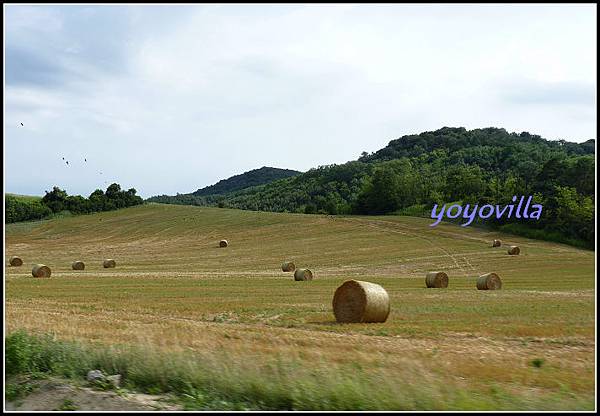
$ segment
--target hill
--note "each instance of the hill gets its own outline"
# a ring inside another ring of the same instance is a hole
[[[507,231],[589,247],[594,246],[595,140],[577,143],[550,141],[528,133],[508,133],[505,129],[491,128],[469,130],[445,127],[436,131],[404,136],[390,142],[388,146],[372,154],[364,154],[358,160],[339,165],[320,166],[305,173],[266,184],[222,194],[217,198],[184,200],[178,202],[253,210],[284,212],[342,214],[369,214],[404,213],[430,217],[432,206],[456,203],[503,205],[511,204],[513,196],[535,196],[536,203],[543,204],[544,210],[539,221],[529,222],[490,218],[485,222],[485,226],[504,227]]]
[[[21,255],[24,267],[5,267],[5,325],[9,335],[18,330],[52,334],[47,340],[31,343],[18,332],[9,345],[31,345],[15,358],[7,342],[8,369],[15,368],[13,359],[29,368],[79,377],[95,367],[122,374],[127,387],[182,396],[188,408],[390,410],[459,409],[464,410],[593,409],[595,397],[595,279],[593,251],[445,223],[431,229],[428,219],[398,216],[335,216],[274,213],[174,205],[148,204],[120,210],[6,226],[5,255]],[[336,324],[331,309],[332,294],[343,281],[354,278],[382,284],[390,296],[391,312],[385,324]],[[315,281],[297,282],[280,268],[284,259],[314,270]],[[503,280],[503,290],[490,292],[475,290],[476,276],[493,270]],[[444,270],[451,276],[448,289],[425,289],[425,271]],[[31,279],[31,264],[40,262],[52,267],[51,279]],[[491,248],[493,238],[522,247],[520,256],[507,256],[505,247]],[[100,267],[103,258],[114,258],[118,266],[113,270]],[[85,271],[70,270],[74,259],[86,262]],[[221,237],[230,240],[228,249],[217,248]],[[56,342],[81,342],[81,349]]]
[[[294,170],[267,167],[261,167],[220,181],[215,184],[199,189],[194,192],[187,194],[179,194],[175,196],[162,195],[152,197],[147,199],[148,202],[201,205],[209,205],[214,202],[217,196],[236,192],[245,189],[266,184],[280,179],[292,177],[302,173]]]

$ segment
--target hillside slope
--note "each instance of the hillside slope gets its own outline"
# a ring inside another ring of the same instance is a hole
[[[527,133],[511,133],[499,128],[473,129],[445,127],[436,131],[404,136],[391,142],[388,146],[372,154],[365,154],[358,160],[339,165],[321,166],[300,175],[263,185],[224,194],[217,199],[199,201],[197,205],[215,205],[243,209],[282,212],[345,214],[382,214],[395,212],[429,216],[433,206],[453,203],[505,205],[510,204],[513,196],[535,195],[537,202],[545,207],[540,221],[528,222],[490,218],[485,224],[497,227],[505,226],[512,232],[593,248],[594,242],[595,140],[579,143],[546,140],[538,136]]]
[[[167,375],[164,391],[173,387],[169,380],[193,380],[198,389],[210,382],[208,393],[228,400],[235,397],[275,409],[553,409],[592,409],[594,404],[594,287],[594,252],[444,223],[432,229],[427,218],[332,216],[258,212],[186,206],[151,204],[115,211],[6,226],[6,255],[21,255],[24,267],[6,267],[6,332],[22,329],[111,348],[103,357],[113,357],[116,345],[141,347],[144,351],[106,360],[126,372],[133,370],[127,360],[137,357],[134,378],[145,383],[140,376]],[[353,278],[378,283],[388,291],[392,310],[386,323],[336,325],[331,308],[332,294],[343,281]],[[493,271],[500,275],[504,285],[501,291],[486,292],[474,289],[477,275]],[[290,273],[281,272],[281,262],[288,260],[314,271],[315,281],[296,283]],[[444,270],[451,276],[448,289],[425,289],[424,276],[430,270]],[[31,264],[40,262],[52,267],[51,279],[31,279]],[[113,270],[100,267],[103,258],[114,258],[118,266]],[[519,244],[520,256],[507,256],[506,244]],[[70,270],[74,259],[86,262],[85,271]],[[168,353],[161,368],[155,356],[160,351]],[[492,238],[501,238],[505,246],[492,249]],[[221,238],[230,240],[227,249],[217,248]],[[533,359],[546,364],[540,369],[530,364]]]
[[[218,196],[269,183],[281,179],[292,177],[301,174],[301,172],[292,170],[269,167],[265,167],[258,168],[220,181],[215,184],[199,189],[194,192],[187,194],[179,194],[175,196],[162,195],[148,198],[149,202],[171,203],[176,204],[209,205]]]

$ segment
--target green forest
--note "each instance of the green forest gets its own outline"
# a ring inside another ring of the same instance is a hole
[[[469,130],[445,127],[436,131],[404,136],[390,142],[385,148],[370,154],[364,152],[358,160],[336,165],[319,166],[305,173],[278,180],[262,185],[219,194],[185,194],[164,198],[154,197],[155,202],[201,205],[282,212],[337,214],[396,214],[430,216],[433,204],[510,204],[513,196],[532,195],[535,203],[543,205],[543,213],[538,221],[489,218],[484,225],[535,238],[547,239],[592,248],[594,244],[595,139],[580,143],[546,140],[539,136],[527,133],[508,133],[505,129],[491,128]]]
[[[123,192],[119,184],[113,183],[104,191],[97,189],[87,198],[77,195],[68,195],[67,192],[55,186],[51,191],[46,191],[44,197],[34,197],[14,195],[9,194],[5,195],[5,223],[24,221],[44,219],[56,214],[67,213],[75,215],[103,211],[108,211],[140,204],[144,202],[142,198],[136,195],[137,191],[133,188]]]
[[[269,167],[262,167],[220,181],[213,185],[202,188],[194,192],[187,194],[178,194],[175,196],[161,195],[152,197],[147,199],[148,202],[152,202],[182,204],[195,204],[195,201],[202,201],[198,197],[221,195],[238,191],[244,189],[269,183],[281,179],[287,178],[301,174],[301,172],[292,170]]]

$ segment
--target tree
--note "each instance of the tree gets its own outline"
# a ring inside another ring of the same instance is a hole
[[[398,189],[399,179],[397,174],[391,167],[383,166],[375,169],[371,180],[367,181],[357,199],[357,210],[359,213],[372,214],[381,214],[394,211],[399,208]]]
[[[55,186],[52,191],[48,192],[48,191],[45,192],[45,196],[42,198],[42,202],[51,209],[55,213],[62,211],[66,209],[67,197],[67,192]]]

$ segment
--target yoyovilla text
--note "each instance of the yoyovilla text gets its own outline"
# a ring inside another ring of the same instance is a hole
[[[441,222],[444,216],[451,219],[457,218],[462,215],[467,221],[460,226],[467,226],[471,224],[477,216],[482,219],[487,219],[495,215],[498,220],[506,214],[506,218],[513,218],[514,212],[514,218],[521,219],[530,219],[539,220],[543,208],[541,204],[535,204],[531,205],[532,196],[529,196],[525,204],[523,204],[525,197],[521,196],[515,210],[515,204],[509,204],[503,207],[496,205],[491,205],[487,204],[480,207],[477,204],[472,207],[467,203],[464,208],[458,204],[450,205],[446,211],[446,203],[438,210],[438,204],[435,204],[432,209],[431,218],[437,220],[429,226],[435,226]],[[512,201],[517,202],[517,196],[512,196]]]

